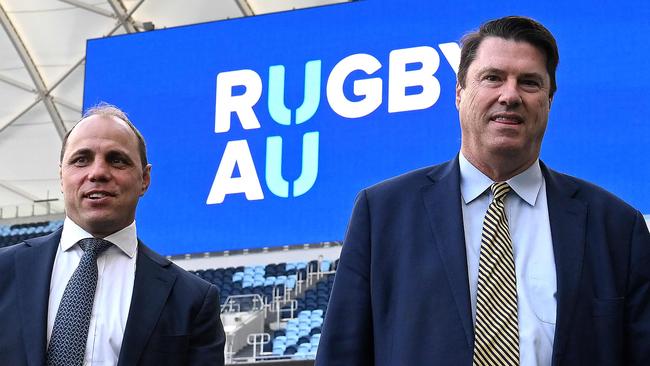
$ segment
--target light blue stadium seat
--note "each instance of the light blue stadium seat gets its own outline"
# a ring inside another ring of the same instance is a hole
[[[309,332],[310,332],[312,327],[308,324],[301,324],[299,327],[299,331],[298,335],[301,336],[309,336]]]
[[[288,263],[287,263],[285,267],[286,271],[293,270],[291,269],[296,269],[296,263],[292,262]]]
[[[300,262],[296,263],[296,268],[297,270],[304,269],[307,267],[307,263],[305,262]]]
[[[291,339],[295,338],[298,339],[299,337],[298,330],[297,328],[295,329],[288,329],[286,333],[286,339]],[[285,341],[286,343],[286,340]]]
[[[235,272],[232,277],[232,281],[235,282],[235,281],[239,281],[243,280],[244,274],[243,272]]]
[[[287,335],[286,345],[288,346],[291,345],[296,345],[299,338],[299,336],[297,335]]]
[[[312,328],[321,327],[323,323],[323,319],[321,318],[317,318],[319,319],[312,319],[309,324],[311,329]]]
[[[298,352],[296,353],[300,354],[305,355],[310,352],[311,348],[311,345],[307,343],[303,343],[298,346]]]
[[[285,284],[287,279],[286,276],[279,276],[277,277],[276,278],[275,284],[276,286],[280,285],[284,285]]]
[[[321,263],[320,268],[321,272],[326,272],[330,271],[331,265],[331,261],[329,260],[323,260]]]
[[[274,276],[268,276],[270,277],[266,277],[265,280],[264,284],[265,286],[274,285],[276,280],[276,277]]]
[[[319,315],[321,318],[323,314],[323,310],[321,309],[315,309],[317,310],[312,310],[312,316],[315,315]]]

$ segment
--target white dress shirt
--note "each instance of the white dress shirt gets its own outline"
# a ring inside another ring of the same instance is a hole
[[[98,257],[97,261],[98,271],[98,280],[88,334],[84,365],[117,365],[125,328],[129,312],[134,283],[137,252],[137,239],[135,221],[132,224],[121,230],[104,238],[114,244]],[[76,243],[81,239],[93,237],[67,217],[64,222],[61,239],[57,251],[52,272],[49,297],[47,332],[47,341],[49,345],[56,315],[66,286],[79,263],[84,250]]]
[[[520,361],[521,366],[551,365],[557,306],[556,299],[557,286],[556,273],[549,218],[545,183],[538,160],[523,172],[507,181],[512,190],[506,197],[505,206],[513,248],[517,285]],[[475,321],[479,259],[483,221],[493,194],[489,188],[493,181],[471,164],[461,153],[459,157],[461,182],[462,207],[472,311],[472,315]]]

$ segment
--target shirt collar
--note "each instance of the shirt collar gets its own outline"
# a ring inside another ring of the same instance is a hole
[[[135,221],[128,226],[104,238],[103,239],[111,242],[124,253],[131,258],[133,258],[137,250],[137,245],[138,245]],[[82,239],[88,238],[92,238],[93,236],[78,225],[73,220],[66,216],[63,227],[60,243],[61,247],[64,251],[68,251],[70,249]]]
[[[468,204],[485,192],[490,186],[494,182],[468,161],[461,152],[459,155],[460,175],[460,183],[461,193],[464,203]],[[543,178],[538,158],[531,166],[521,173],[506,181],[515,193],[526,202],[530,205],[534,206],[543,182]]]

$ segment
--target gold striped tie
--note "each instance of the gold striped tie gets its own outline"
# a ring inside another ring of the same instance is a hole
[[[476,313],[475,336],[473,360],[473,365],[477,366],[508,365],[519,365],[519,346],[516,279],[513,251],[505,212],[504,199],[511,189],[506,182],[499,182],[491,185],[494,197],[488,208],[483,225],[480,251]]]

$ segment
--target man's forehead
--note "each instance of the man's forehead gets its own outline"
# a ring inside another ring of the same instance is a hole
[[[65,143],[64,152],[61,158],[63,160],[67,156],[82,154],[93,154],[99,152],[97,149],[108,149],[103,153],[119,153],[127,155],[135,159],[138,154],[138,140],[136,135],[126,122],[117,117],[110,115],[93,115],[83,119],[74,126]]]
[[[546,67],[546,55],[540,48],[529,42],[521,40],[509,39],[489,36],[485,38],[478,47],[476,54],[469,67],[477,71],[493,69],[497,69],[501,67],[523,67],[526,73],[546,75],[548,74]]]
[[[127,123],[118,117],[107,115],[93,115],[83,119],[74,126],[68,139],[68,143],[70,143],[85,138],[100,138],[113,139],[117,138],[129,140],[137,145],[137,137]]]
[[[111,115],[96,114],[84,118],[75,125],[74,129],[76,129],[91,125],[96,126],[100,124],[113,125],[117,128],[124,128],[129,131],[130,129],[126,122],[118,117]]]
[[[547,56],[544,50],[538,46],[526,40],[520,40],[513,38],[506,38],[494,36],[486,36],[480,43],[476,51],[476,58],[473,60],[476,61],[480,56],[493,51],[497,48],[501,48],[496,55],[507,56],[501,52],[503,52],[502,48],[516,48],[520,50],[526,49],[527,51],[531,51],[541,57],[542,62],[545,63]]]

